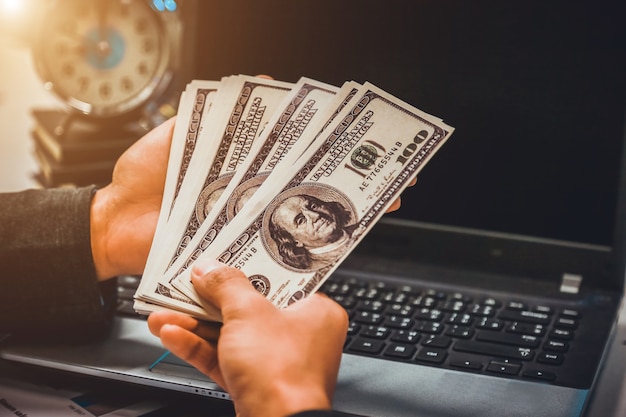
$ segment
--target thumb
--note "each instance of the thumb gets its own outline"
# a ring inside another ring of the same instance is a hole
[[[220,311],[224,322],[233,318],[243,318],[249,314],[255,314],[255,309],[273,307],[269,301],[255,289],[241,270],[227,266],[215,260],[199,258],[193,265],[191,271],[191,280],[198,295]]]

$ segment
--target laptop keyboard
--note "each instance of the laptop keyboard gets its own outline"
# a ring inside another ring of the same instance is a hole
[[[568,386],[581,386],[578,374],[571,378],[573,364],[568,362],[568,354],[577,341],[577,332],[583,316],[580,309],[512,299],[500,299],[487,295],[471,295],[411,285],[391,285],[335,275],[332,280],[325,283],[321,290],[345,308],[349,314],[350,322],[347,339],[344,348],[345,353],[370,356],[385,359],[512,378],[538,381]]]
[[[365,281],[335,273],[320,289],[346,309],[351,318],[344,353],[354,354],[464,371],[578,387],[586,385],[586,380],[582,382],[575,363],[568,363],[568,356],[577,339],[577,334],[583,315],[579,309],[513,299],[500,299],[487,295],[474,295],[457,292],[448,292],[433,288]],[[139,277],[118,277],[119,293],[119,314],[143,318],[134,312],[132,299],[139,282]]]

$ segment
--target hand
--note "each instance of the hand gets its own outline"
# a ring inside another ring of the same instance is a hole
[[[97,191],[93,199],[91,209],[91,237],[92,251],[97,274],[101,280],[124,274],[141,274],[145,265],[156,228],[162,199],[170,147],[175,122],[175,118],[171,118],[148,133],[124,152],[117,162],[113,171],[111,184]]]
[[[221,329],[176,312],[164,311],[152,313],[147,320],[152,333],[161,338],[162,344],[174,354],[187,361],[214,380],[231,394],[238,417],[286,416],[300,411],[330,409],[348,324],[346,311],[324,295],[314,294],[282,310],[278,309],[254,289],[240,270],[224,266],[216,261],[199,260],[192,266],[192,281],[198,294],[220,310],[223,320]]]

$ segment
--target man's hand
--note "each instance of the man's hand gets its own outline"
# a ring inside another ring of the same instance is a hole
[[[98,278],[102,280],[123,274],[141,274],[145,265],[156,228],[165,182],[170,146],[176,118],[172,118],[151,131],[130,147],[118,160],[113,171],[112,183],[95,193],[91,208],[91,236],[92,250]]]
[[[285,416],[299,411],[330,408],[337,377],[348,321],[346,311],[324,295],[315,294],[282,310],[278,309],[254,289],[240,270],[224,266],[214,261],[198,261],[192,268],[192,280],[199,295],[220,310],[224,322],[220,328],[177,313],[164,311],[152,313],[148,320],[150,329],[172,353],[187,361],[214,380],[231,394],[238,416]]]

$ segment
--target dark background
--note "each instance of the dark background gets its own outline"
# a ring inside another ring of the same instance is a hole
[[[454,135],[421,173],[416,186],[403,194],[403,208],[393,216],[437,223],[607,245],[612,241],[611,229],[615,214],[617,176],[624,125],[626,63],[625,1],[539,1],[535,2],[424,0],[315,0],[213,0],[197,2],[194,78],[214,79],[233,74],[269,74],[278,80],[295,81],[302,75],[340,86],[346,80],[369,81],[426,112],[434,114],[456,128]]]

